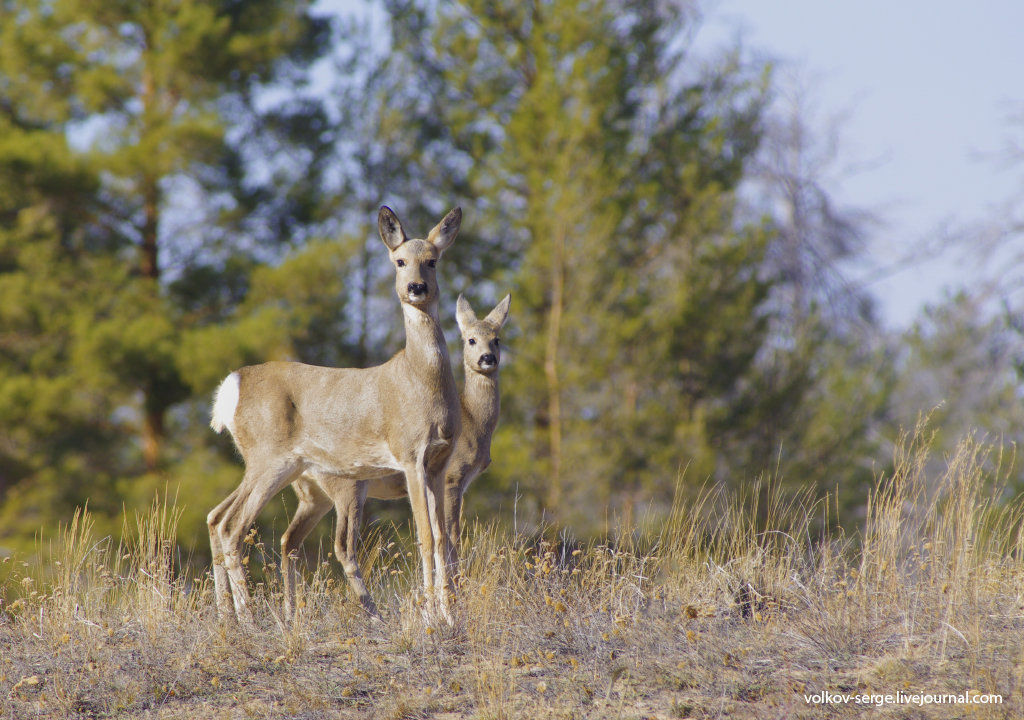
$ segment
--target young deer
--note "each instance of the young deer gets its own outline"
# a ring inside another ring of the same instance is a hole
[[[460,294],[456,315],[464,346],[465,387],[460,399],[462,430],[445,477],[444,512],[451,568],[457,567],[460,547],[462,498],[471,481],[490,465],[490,441],[498,420],[500,405],[498,374],[500,359],[500,344],[498,335],[508,316],[511,296],[506,296],[484,320],[478,320],[468,301]],[[406,477],[400,473],[374,479],[355,481],[343,476],[315,477],[305,474],[293,483],[300,503],[282,539],[282,557],[296,553],[314,525],[334,506],[338,514],[335,544],[336,553],[363,605],[376,619],[380,617],[362,578],[356,558],[356,551],[363,506],[366,498],[397,499],[408,495]],[[295,563],[289,563],[285,584],[285,610],[287,618],[293,617],[296,579]]]
[[[423,240],[407,238],[397,217],[387,206],[380,209],[378,227],[396,270],[396,290],[402,304],[407,347],[381,366],[365,369],[334,369],[289,362],[273,362],[243,368],[230,374],[216,392],[211,425],[217,433],[227,426],[247,466],[241,485],[208,515],[218,610],[223,617],[233,611],[240,620],[251,622],[242,552],[245,535],[263,507],[277,492],[304,475],[315,484],[303,486],[312,493],[324,492],[314,486],[320,479],[341,477],[356,483],[400,473],[404,474],[412,508],[428,597],[433,594],[445,619],[451,581],[448,575],[443,492],[445,473],[461,430],[459,398],[438,316],[437,261],[454,240],[461,224],[461,209],[452,210]],[[368,611],[376,613],[356,566],[345,565],[346,573],[356,578]],[[292,573],[290,552],[284,552],[281,569],[287,578]],[[339,560],[349,556],[337,547]]]

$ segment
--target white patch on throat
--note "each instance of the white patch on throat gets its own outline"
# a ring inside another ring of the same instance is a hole
[[[436,316],[436,306],[430,310],[422,309],[403,304],[402,308],[405,319],[406,337],[406,352],[408,353],[411,341],[417,344],[417,352],[421,353],[432,363],[448,358],[446,345],[438,346],[433,336],[435,332],[440,332],[439,320]]]
[[[405,322],[420,326],[431,326],[439,322],[439,318],[433,317],[436,311],[432,314],[428,307],[418,307],[403,302],[402,307]]]

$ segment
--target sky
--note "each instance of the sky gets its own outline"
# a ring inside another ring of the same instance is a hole
[[[1008,167],[1005,149],[1011,137],[1024,137],[1024,118],[1014,126],[1009,119],[1024,112],[1024,1],[986,0],[971,4],[946,0],[860,0],[850,3],[825,0],[713,0],[703,6],[703,26],[696,38],[697,49],[707,51],[741,42],[747,53],[780,59],[780,70],[798,73],[808,84],[822,118],[843,115],[840,131],[842,165],[860,169],[840,176],[831,189],[840,203],[874,212],[883,223],[874,230],[871,251],[878,266],[890,266],[921,241],[937,237],[944,228],[953,230],[990,222],[1012,196],[1024,197],[1021,167]],[[974,268],[966,247],[954,247],[934,259],[872,283],[868,288],[879,298],[882,319],[894,329],[909,326],[926,302],[938,302],[947,291],[979,282],[993,268]]]
[[[970,4],[948,0],[771,0],[707,0],[701,4],[702,26],[696,37],[696,52],[710,54],[740,42],[750,57],[773,58],[780,72],[797,73],[808,87],[823,127],[829,117],[842,115],[840,163],[830,189],[841,205],[872,212],[882,222],[872,230],[870,250],[875,268],[891,267],[919,244],[949,230],[970,227],[992,220],[1011,197],[1024,198],[1024,163],[1013,168],[1005,162],[1005,149],[1011,137],[1024,138],[1024,0],[983,0]],[[878,298],[882,322],[895,329],[909,327],[926,302],[939,302],[946,292],[978,283],[991,269],[974,268],[968,247],[960,245],[932,259],[870,283],[868,290]],[[367,12],[367,4],[358,0],[320,0],[317,7],[330,12]],[[1015,114],[1019,117],[1015,127],[1009,119]]]

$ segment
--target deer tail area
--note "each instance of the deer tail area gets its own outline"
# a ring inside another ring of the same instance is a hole
[[[239,376],[237,372],[233,372],[228,375],[215,392],[210,424],[215,432],[221,433],[225,427],[234,435],[234,415],[239,399]]]

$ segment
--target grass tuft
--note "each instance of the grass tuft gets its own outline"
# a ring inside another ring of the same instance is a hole
[[[1008,717],[1023,714],[1024,566],[1020,503],[1004,498],[1002,458],[994,448],[966,438],[939,477],[926,477],[928,446],[920,434],[906,437],[897,450],[893,473],[879,479],[865,499],[863,528],[856,532],[827,534],[830,499],[785,495],[769,480],[736,494],[706,489],[689,501],[678,500],[665,527],[581,544],[551,529],[529,536],[511,534],[496,524],[469,527],[453,626],[426,623],[415,555],[398,527],[372,526],[361,544],[361,564],[386,622],[374,624],[348,594],[347,582],[328,553],[306,569],[296,623],[284,624],[276,557],[255,534],[246,545],[256,572],[252,583],[255,630],[218,620],[208,572],[195,573],[174,547],[179,510],[164,499],[127,521],[122,544],[98,537],[84,509],[39,548],[34,559],[4,558],[0,599],[0,717],[356,717],[408,718],[629,717],[817,717],[828,714],[889,717]],[[809,705],[804,696],[823,693],[998,693],[1001,705],[833,706]]]

